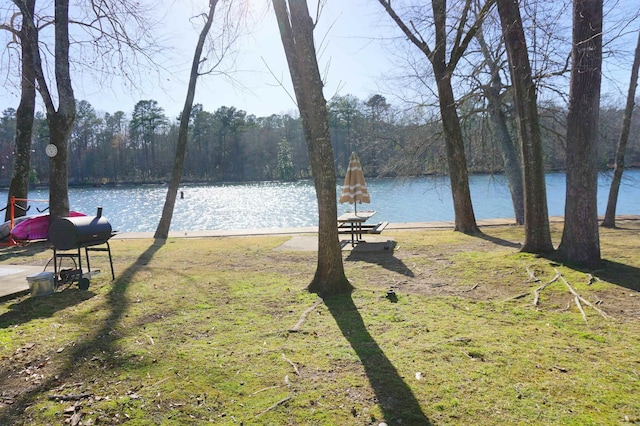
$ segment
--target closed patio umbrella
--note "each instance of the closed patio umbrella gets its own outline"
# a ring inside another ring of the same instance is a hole
[[[356,153],[352,152],[347,170],[341,195],[339,200],[341,204],[346,202],[354,204],[354,213],[357,213],[356,203],[370,203],[370,196],[366,184],[360,161]]]

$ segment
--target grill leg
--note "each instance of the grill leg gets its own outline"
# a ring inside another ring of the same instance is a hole
[[[108,241],[107,241],[103,243],[107,246],[106,248],[102,247],[98,247],[88,246],[85,247],[85,252],[86,254],[88,269],[90,273],[89,258],[89,251],[99,251],[104,252],[104,251],[108,252],[110,267],[112,278],[112,280],[115,280],[115,276],[110,245]]]
[[[87,264],[88,273],[92,272],[91,271],[89,258],[88,247],[85,247],[85,253]],[[81,250],[79,249],[78,249],[79,251]]]
[[[115,280],[115,277],[113,265],[111,252],[109,242],[107,241],[106,243],[107,247],[110,264],[111,271],[112,275],[112,280]]]
[[[78,265],[78,267],[80,275],[80,279],[82,278],[83,274],[82,264],[81,259],[81,251],[79,246],[77,249]]]
[[[56,286],[62,283],[65,283],[76,280],[76,273],[80,274],[80,280],[82,277],[82,264],[80,247],[78,248],[76,253],[58,253],[57,249],[54,246],[53,251],[54,277]],[[69,258],[73,263],[73,268],[69,270],[69,275],[62,276],[65,271],[63,268],[63,259]]]
[[[59,279],[57,263],[57,254],[56,249],[54,246],[53,253],[54,272],[54,276],[55,286],[57,287]]]

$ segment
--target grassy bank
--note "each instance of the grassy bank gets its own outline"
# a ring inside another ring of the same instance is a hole
[[[112,283],[106,273],[93,278],[88,292],[74,287],[41,299],[24,296],[0,302],[0,424],[111,424],[154,425],[215,424],[370,425],[385,421],[388,425],[461,424],[594,424],[640,423],[640,295],[640,223],[629,221],[616,230],[602,230],[603,269],[584,272],[516,251],[523,232],[519,227],[485,228],[483,239],[443,230],[383,233],[398,243],[394,251],[345,252],[345,268],[356,289],[351,295],[322,301],[303,290],[315,271],[315,252],[274,250],[290,237],[176,239],[157,246],[150,240],[112,240],[116,280]],[[45,265],[52,251],[34,247],[0,250],[0,263]],[[106,259],[92,255],[92,265],[107,270]],[[569,287],[583,298],[578,307]],[[559,242],[559,229],[554,227],[554,241]],[[386,297],[391,288],[397,297]]]

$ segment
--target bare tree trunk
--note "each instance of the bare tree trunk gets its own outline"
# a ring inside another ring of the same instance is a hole
[[[507,120],[500,97],[501,92],[504,87],[500,77],[501,68],[497,61],[492,55],[485,41],[481,27],[476,36],[491,76],[491,82],[482,89],[488,104],[488,112],[494,133],[499,145],[515,215],[516,224],[524,225],[524,197],[522,164],[520,152],[516,142],[512,138],[508,129]]]
[[[567,119],[567,174],[564,230],[558,250],[559,257],[564,261],[589,266],[596,266],[601,262],[597,210],[597,147],[602,55],[602,38],[603,0],[574,0],[573,13],[573,38],[572,59],[573,65],[571,74],[569,107]]]
[[[398,14],[391,4],[391,0],[378,0],[388,14],[413,44],[422,51],[431,63],[437,84],[440,109],[447,152],[447,158],[454,206],[455,222],[455,230],[465,233],[475,233],[480,232],[477,226],[473,209],[468,181],[468,173],[464,148],[464,142],[451,82],[451,78],[458,62],[463,55],[470,41],[474,37],[492,4],[494,0],[487,0],[482,7],[475,22],[469,24],[467,20],[471,5],[471,0],[465,0],[461,15],[457,22],[458,28],[449,29],[447,19],[447,4],[445,0],[432,0],[432,6],[434,22],[435,42],[432,50],[424,40],[430,37],[423,37],[416,29],[411,20],[408,25]],[[455,33],[455,39],[447,62],[447,38],[450,31]]]
[[[33,22],[29,25],[23,22],[20,32],[22,69],[21,82],[21,98],[16,113],[16,128],[13,171],[8,193],[7,206],[5,217],[5,222],[11,219],[10,201],[12,197],[24,199],[28,198],[30,170],[31,146],[34,120],[36,91],[35,86],[35,74],[33,64],[33,47],[30,41],[34,38],[30,33],[34,27]],[[26,215],[27,201],[16,202],[15,217]],[[23,16],[23,20],[34,16],[35,0],[24,0],[25,8],[29,11],[29,15]]]
[[[53,98],[43,71],[42,61],[39,49],[38,33],[33,20],[33,15],[22,1],[12,0],[24,15],[29,18],[22,21],[30,26],[29,37],[33,55],[32,59],[38,88],[47,112],[47,118],[50,134],[50,142],[57,147],[57,155],[51,158],[49,178],[50,190],[49,199],[50,219],[69,215],[69,206],[67,168],[67,142],[72,129],[76,113],[74,94],[71,83],[69,61],[69,0],[56,0],[54,10],[55,25],[54,29],[55,45],[54,54],[55,58],[54,69],[57,90],[58,106],[57,111],[54,104]]]
[[[181,114],[178,138],[172,175],[167,192],[165,203],[163,208],[162,215],[153,238],[162,239],[166,239],[168,236],[176,199],[178,188],[183,175],[186,150],[188,138],[188,126],[191,113],[193,108],[193,104],[203,48],[208,34],[212,25],[215,11],[218,0],[210,0],[209,5],[209,10],[205,24],[200,33],[193,58],[186,100]]]
[[[464,149],[464,142],[451,82],[455,60],[451,58],[451,68],[447,66],[446,56],[447,36],[446,21],[447,13],[445,0],[432,0],[432,6],[434,18],[435,36],[435,45],[430,59],[437,83],[439,102],[445,141],[453,202],[455,221],[455,230],[465,233],[475,233],[479,232],[476,222],[470,194],[466,156]],[[453,57],[457,54],[454,49]]]
[[[318,203],[319,230],[318,235],[318,260],[315,275],[308,287],[309,291],[325,296],[352,291],[352,287],[345,275],[337,228],[336,179],[333,161],[333,151],[330,138],[326,101],[322,92],[323,85],[319,71],[313,37],[314,23],[309,15],[306,0],[290,0],[287,6],[286,0],[272,0],[278,23],[281,37],[286,56],[300,113],[309,154]]]
[[[538,253],[547,253],[553,251],[550,233],[543,162],[543,157],[537,105],[536,89],[533,83],[531,70],[519,8],[517,0],[498,0],[497,3],[508,56],[513,85],[517,126],[522,148],[524,185],[525,221],[525,240],[521,250],[525,252]]]
[[[615,220],[617,203],[620,185],[623,173],[626,147],[629,138],[631,119],[635,103],[635,97],[638,81],[638,77],[640,65],[640,32],[639,30],[637,44],[635,52],[627,98],[620,137],[617,148],[614,169],[605,216],[601,226],[612,228],[616,226]]]
[[[480,232],[476,222],[471,199],[464,146],[464,141],[457,110],[450,78],[446,72],[436,72],[437,67],[434,63],[434,69],[437,81],[439,103],[444,133],[453,203],[455,218],[455,230],[465,233],[475,233]]]
[[[523,226],[525,222],[525,214],[524,195],[522,163],[520,153],[508,130],[507,119],[497,96],[487,95],[489,115],[499,145],[504,167],[505,174],[510,192],[516,223]],[[491,92],[494,88],[488,88]]]
[[[58,97],[58,107],[57,111],[48,106],[54,104],[45,102],[52,144],[56,145],[58,154],[50,159],[50,191],[49,198],[50,220],[69,215],[68,179],[68,163],[67,159],[68,149],[68,139],[72,129],[76,114],[76,104],[71,82],[69,59],[69,0],[55,0],[55,74]]]

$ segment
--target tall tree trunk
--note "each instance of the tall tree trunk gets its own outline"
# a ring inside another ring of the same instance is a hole
[[[54,104],[46,102],[51,141],[57,148],[58,154],[50,159],[50,192],[49,196],[50,220],[69,215],[68,178],[68,139],[72,129],[76,114],[76,104],[71,82],[69,58],[69,0],[55,0],[55,74],[58,97],[58,111],[47,106]]]
[[[30,26],[29,37],[32,48],[32,58],[37,86],[46,109],[51,144],[55,145],[57,149],[57,155],[50,159],[50,169],[49,178],[50,190],[49,199],[50,219],[69,215],[68,181],[67,174],[68,139],[72,129],[76,114],[75,100],[71,82],[69,60],[69,0],[56,0],[54,10],[55,25],[54,30],[55,45],[54,54],[54,71],[56,83],[58,103],[57,111],[54,104],[52,95],[43,71],[42,61],[39,49],[38,33],[33,20],[33,15],[22,1],[13,0],[14,4],[19,8],[23,16],[30,17],[22,21]]]
[[[474,37],[492,4],[494,0],[487,0],[478,14],[477,20],[472,24],[467,21],[468,15],[471,5],[471,0],[466,0],[460,17],[457,22],[458,27],[449,28],[447,18],[447,0],[432,0],[435,37],[433,51],[424,40],[423,36],[418,32],[411,21],[410,27],[402,20],[391,5],[391,0],[378,0],[389,15],[413,44],[421,50],[431,63],[438,90],[439,103],[443,127],[454,207],[455,221],[455,230],[466,233],[475,233],[480,232],[477,226],[473,209],[468,181],[468,173],[462,133],[451,82],[451,78],[458,62],[463,55],[470,41]],[[447,63],[447,40],[450,32],[455,32],[455,38]]]
[[[330,138],[326,101],[322,92],[323,84],[319,72],[313,38],[314,23],[309,15],[306,0],[290,0],[287,6],[286,0],[272,0],[295,92],[309,154],[318,204],[319,229],[318,234],[318,260],[315,275],[308,287],[309,291],[325,296],[352,291],[352,287],[345,275],[337,228],[336,179],[333,161],[333,151]]]
[[[510,135],[506,117],[500,95],[504,87],[500,77],[501,68],[492,55],[484,39],[482,28],[480,28],[476,36],[491,76],[491,82],[482,89],[488,104],[488,112],[492,129],[499,146],[510,193],[517,225],[524,225],[524,199],[523,176],[521,156],[517,144]]]
[[[499,94],[496,92],[487,96],[489,114],[493,129],[495,135],[499,145],[511,198],[515,216],[516,224],[521,225],[525,223],[525,214],[523,178],[523,174],[521,157],[515,141],[511,137],[508,127],[506,117],[499,99]],[[488,89],[485,93],[494,91],[493,87]]]
[[[535,253],[547,253],[553,251],[549,225],[544,172],[542,147],[537,106],[536,88],[533,82],[521,17],[517,0],[497,0],[503,35],[507,51],[514,93],[517,129],[522,146],[522,152],[524,184],[525,224],[525,239],[521,251]]]
[[[615,220],[617,203],[620,185],[624,168],[624,162],[626,147],[629,138],[631,119],[635,103],[635,97],[638,81],[638,77],[640,65],[640,30],[638,33],[638,39],[633,62],[625,110],[622,125],[621,133],[616,152],[614,171],[609,194],[605,216],[601,226],[612,228],[616,226]]]
[[[68,216],[70,207],[68,193],[68,157],[67,142],[72,129],[74,116],[71,112],[61,107],[57,111],[51,114],[47,112],[47,117],[50,136],[50,143],[57,147],[57,154],[50,158],[49,177],[49,209],[51,222],[55,217],[64,217]]]
[[[209,10],[205,24],[200,33],[193,58],[187,94],[184,106],[181,114],[179,130],[172,176],[169,185],[160,221],[154,235],[155,239],[166,239],[168,236],[178,190],[183,175],[185,158],[188,139],[188,125],[192,110],[202,53],[205,42],[213,22],[215,10],[218,0],[210,0],[209,5]]]
[[[30,41],[34,38],[30,33],[34,27],[33,21],[30,25],[23,23],[20,32],[22,69],[21,76],[21,96],[19,105],[16,112],[16,127],[13,172],[9,187],[5,222],[11,219],[10,201],[12,197],[24,199],[28,198],[30,170],[31,147],[34,121],[36,92],[35,87],[35,76],[33,58],[33,47]],[[16,218],[26,214],[27,202],[18,201],[14,210]],[[35,6],[35,0],[25,0],[24,5],[30,14],[22,19],[32,19]]]
[[[445,0],[432,0],[435,29],[435,45],[430,59],[437,83],[439,102],[445,140],[455,219],[455,230],[465,233],[475,233],[479,232],[476,222],[472,204],[468,179],[467,163],[464,148],[464,141],[453,90],[451,84],[451,80],[456,61],[453,57],[457,54],[454,49],[449,67],[446,60],[447,32],[446,24],[447,12]]]
[[[573,36],[572,59],[573,65],[571,74],[569,106],[567,121],[567,174],[565,212],[565,223],[558,254],[562,260],[587,266],[596,266],[601,262],[597,210],[597,147],[602,55],[602,36],[603,0],[574,0],[573,13]]]
[[[449,74],[434,63],[434,69],[437,82],[439,102],[444,134],[449,172],[455,218],[455,230],[465,233],[475,233],[479,232],[476,222],[471,199],[463,137]]]

